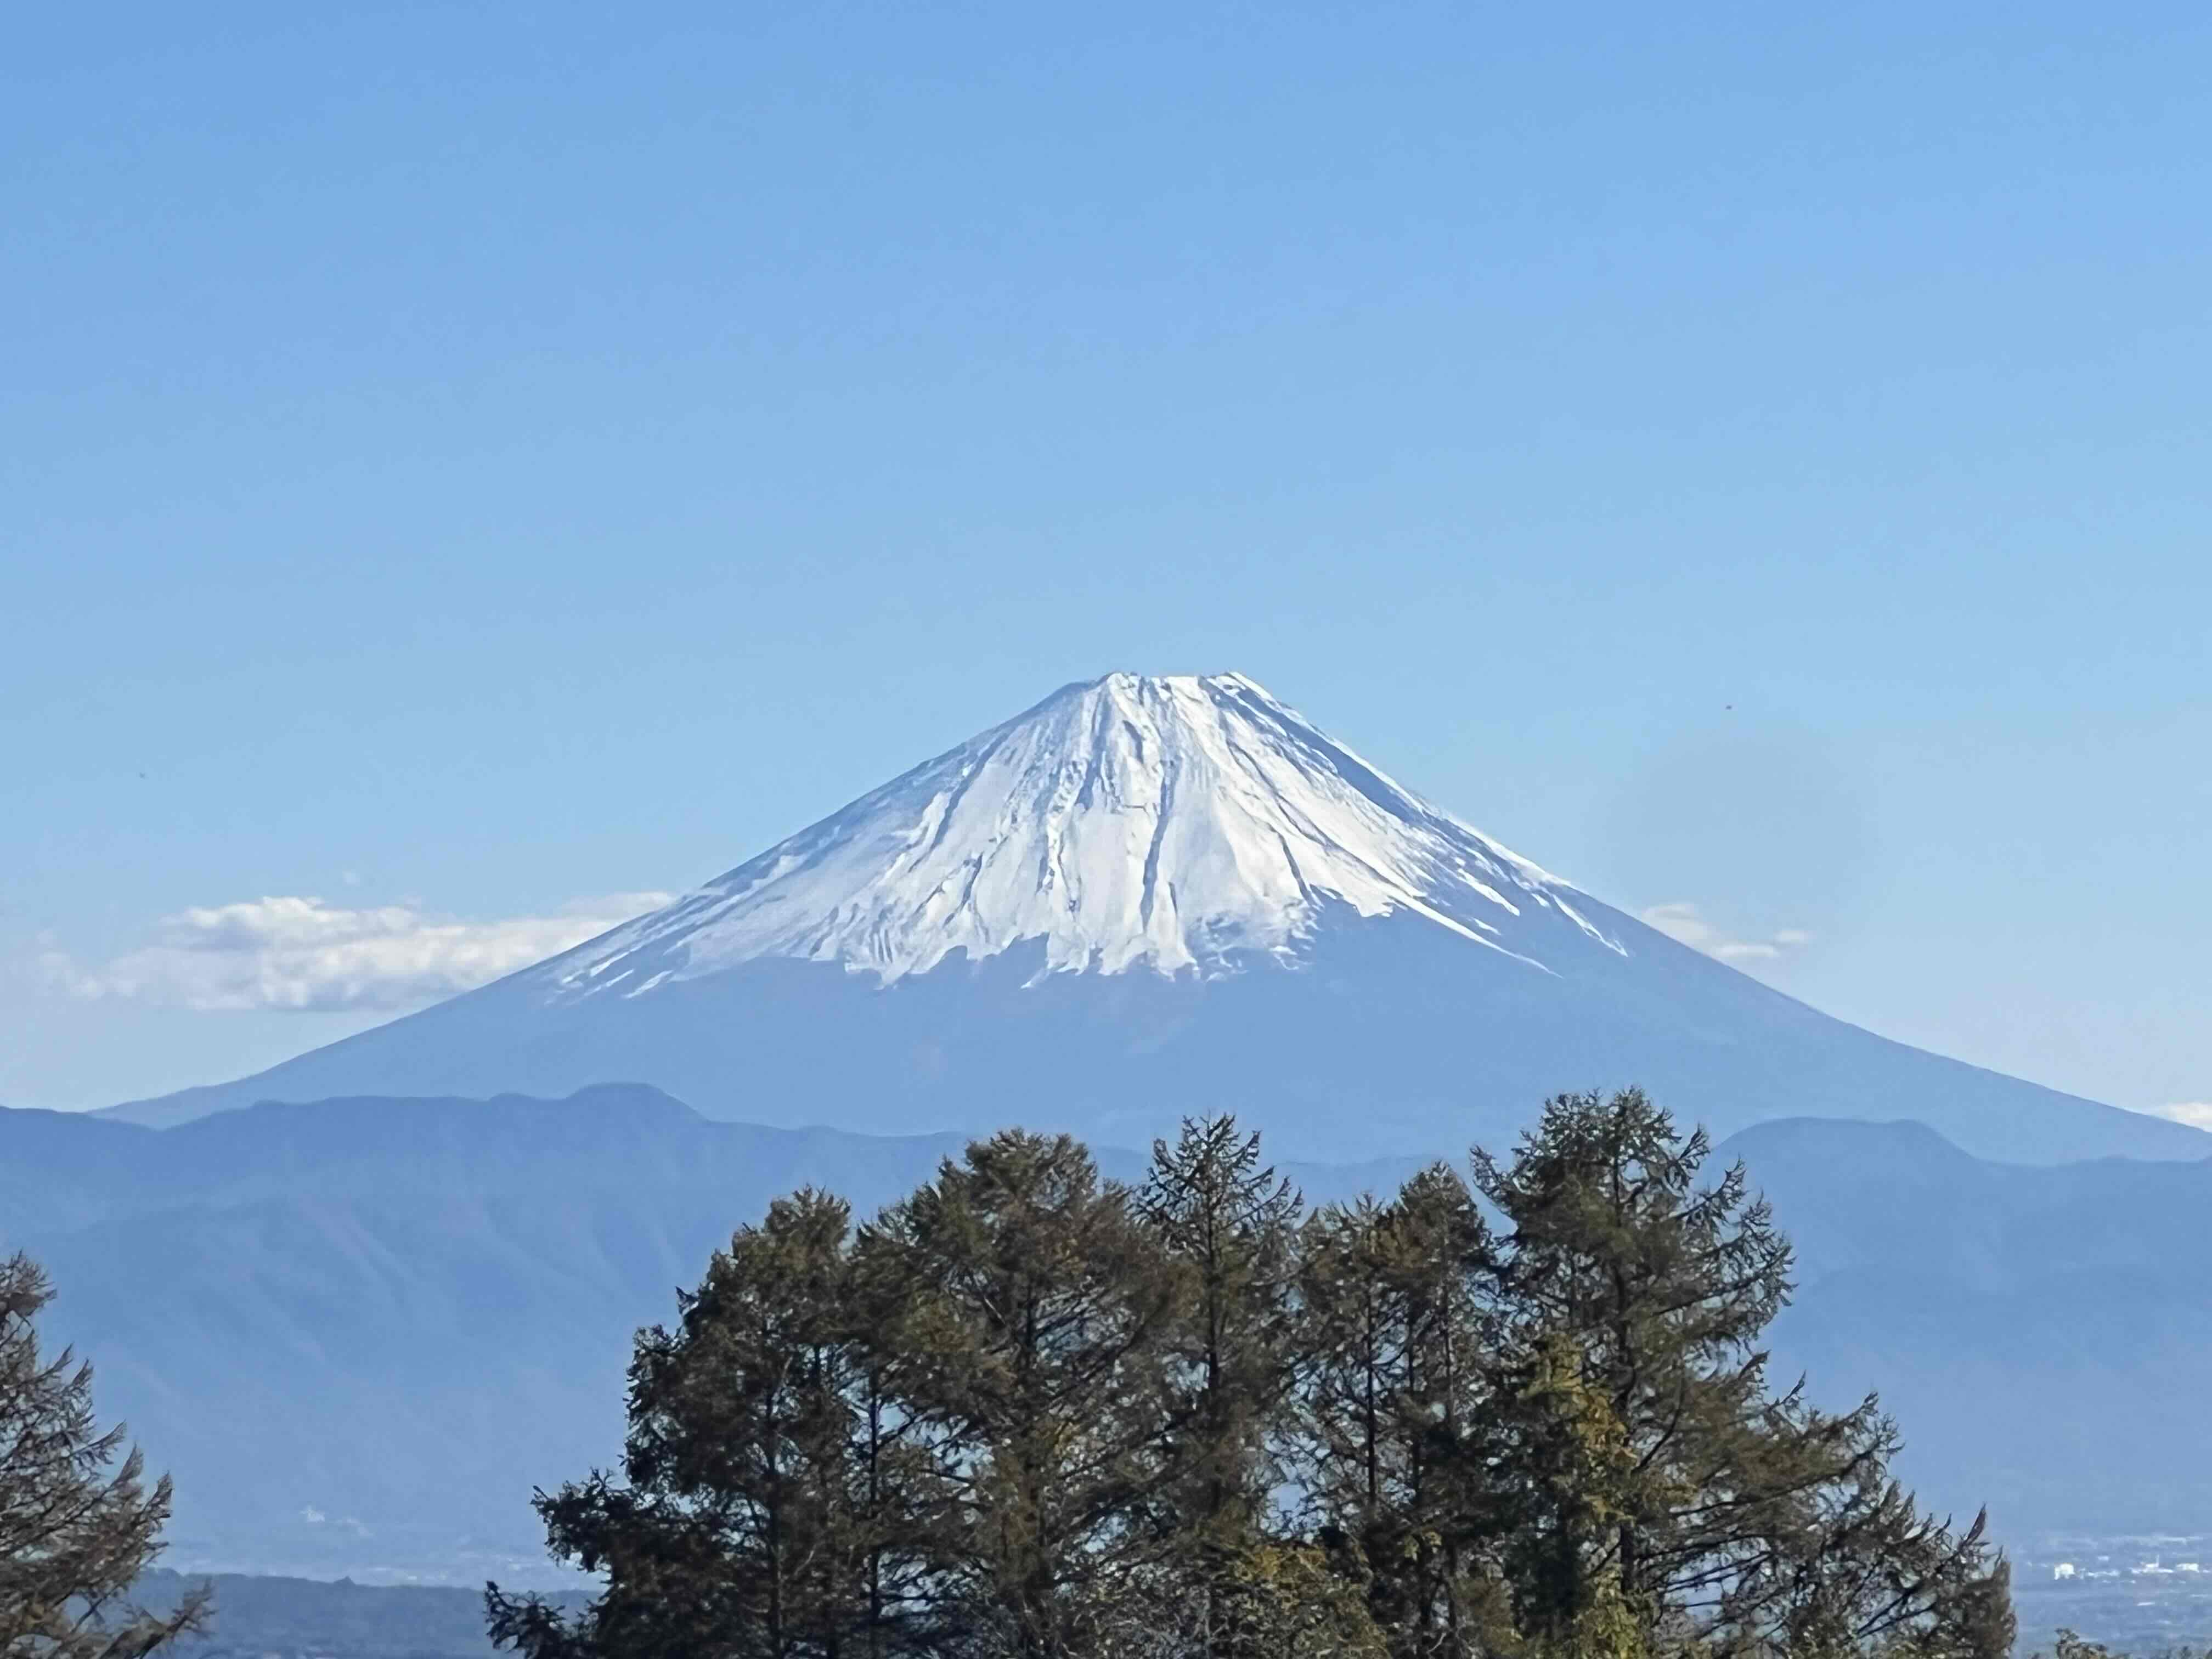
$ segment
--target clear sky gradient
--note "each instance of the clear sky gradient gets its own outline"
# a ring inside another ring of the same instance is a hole
[[[696,883],[1067,681],[1113,669],[1248,672],[1414,787],[1619,907],[1657,916],[1818,1006],[1911,1042],[2132,1107],[2212,1101],[2212,573],[2211,19],[2201,6],[1952,6],[820,8],[123,5],[24,13],[0,62],[0,1103],[92,1107],[267,1065],[647,893]]]

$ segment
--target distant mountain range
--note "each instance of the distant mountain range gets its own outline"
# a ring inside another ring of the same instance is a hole
[[[214,1592],[214,1618],[208,1633],[183,1638],[164,1652],[165,1659],[493,1659],[496,1651],[486,1635],[482,1588],[375,1585],[297,1577],[215,1574],[205,1579],[159,1568],[142,1580],[135,1594],[147,1606],[171,1609],[194,1583],[209,1582]],[[571,1610],[588,1601],[588,1593],[580,1589],[556,1594],[554,1600]]]
[[[711,1122],[649,1086],[600,1087],[562,1101],[365,1098],[229,1112],[163,1131],[72,1115],[0,1111],[0,1209],[7,1245],[29,1247],[50,1266],[61,1292],[49,1324],[96,1359],[102,1413],[121,1416],[180,1490],[173,1565],[323,1573],[409,1571],[458,1582],[543,1577],[528,1494],[617,1455],[629,1339],[636,1325],[667,1317],[714,1247],[776,1194],[811,1181],[847,1194],[864,1212],[926,1178],[958,1137],[883,1138]],[[2212,1212],[2212,1164],[2111,1160],[2045,1168],[1979,1161],[1921,1126],[1796,1120],[1759,1125],[1723,1145],[1718,1158],[1743,1158],[1800,1248],[1799,1299],[1776,1328],[1778,1364],[1808,1368],[1819,1394],[1837,1400],[1878,1385],[1909,1433],[1905,1472],[1942,1504],[1991,1503],[1998,1526],[2201,1529],[2212,1480],[2212,1440],[2191,1427],[2212,1395],[2212,1275],[2205,1271],[2203,1218]],[[1413,1159],[1290,1170],[1316,1200],[1395,1184]],[[1135,1174],[1137,1152],[1106,1151],[1109,1172]]]
[[[2212,1152],[2202,1131],[2074,1097],[1905,1047],[1819,1013],[1611,908],[1414,795],[1243,677],[1145,678],[1120,673],[1073,687],[906,774],[672,904],[518,975],[242,1079],[113,1109],[125,1121],[164,1125],[258,1102],[360,1096],[562,1095],[599,1082],[643,1080],[726,1121],[884,1133],[987,1130],[1012,1121],[1073,1131],[1101,1144],[1140,1145],[1188,1114],[1230,1107],[1266,1127],[1284,1154],[1315,1159],[1450,1152],[1473,1136],[1503,1142],[1554,1091],[1638,1083],[1685,1105],[1721,1134],[1785,1115],[1923,1121],[1976,1155],[2036,1164],[2101,1156],[2194,1159]]]

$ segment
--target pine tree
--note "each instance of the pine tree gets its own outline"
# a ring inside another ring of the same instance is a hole
[[[1176,1145],[1155,1141],[1148,1178],[1138,1197],[1141,1214],[1184,1278],[1184,1293],[1163,1334],[1168,1457],[1150,1507],[1164,1547],[1156,1571],[1187,1616],[1169,1622],[1192,1631],[1196,1652],[1212,1656],[1280,1645],[1281,1624],[1255,1611],[1286,1578],[1291,1559],[1274,1553],[1271,1522],[1280,1470],[1274,1431],[1291,1382],[1294,1333],[1291,1318],[1302,1200],[1291,1185],[1261,1160],[1258,1133],[1240,1132],[1232,1115],[1186,1121]]]
[[[774,1203],[760,1225],[741,1229],[713,1261],[697,1291],[683,1294],[679,1325],[641,1332],[633,1363],[623,1484],[599,1474],[538,1500],[555,1553],[607,1577],[605,1594],[573,1626],[536,1601],[489,1595],[493,1637],[538,1659],[578,1655],[759,1655],[763,1659],[825,1659],[899,1651],[913,1638],[920,1565],[913,1513],[925,1475],[882,1393],[882,1369],[848,1254],[849,1211],[842,1200],[810,1189]]]
[[[1294,1335],[1291,1322],[1302,1200],[1290,1183],[1261,1161],[1258,1133],[1240,1132],[1232,1115],[1187,1121],[1176,1146],[1155,1142],[1149,1176],[1139,1196],[1141,1214],[1186,1276],[1186,1295],[1163,1334],[1170,1391],[1168,1407],[1176,1454],[1161,1502],[1166,1522],[1179,1530],[1235,1546],[1262,1536],[1279,1474],[1268,1434],[1290,1387]]]
[[[1497,1627],[1495,1576],[1488,1565],[1494,1535],[1504,1523],[1493,1489],[1487,1286],[1493,1270],[1489,1232],[1464,1182],[1444,1166],[1419,1171],[1388,1206],[1368,1200],[1322,1211],[1306,1231],[1302,1300],[1301,1458],[1314,1520],[1325,1538],[1343,1538],[1364,1564],[1374,1613],[1396,1656],[1474,1654]]]
[[[1507,1438],[1502,1464],[1522,1507],[1504,1560],[1522,1630],[1559,1651],[1610,1656],[1698,1652],[1840,1654],[1906,1650],[1930,1659],[1995,1659],[2013,1637],[2005,1565],[1985,1545],[1979,1518],[1963,1535],[1921,1514],[1887,1472],[1899,1437],[1872,1398],[1842,1415],[1814,1409],[1798,1386],[1772,1394],[1759,1336],[1790,1294],[1790,1250],[1738,1166],[1699,1186],[1709,1149],[1702,1131],[1685,1138],[1641,1091],[1557,1097],[1507,1165],[1477,1153],[1476,1183],[1510,1229],[1498,1279],[1499,1403]]]
[[[1996,1659],[2013,1636],[2005,1566],[1981,1536],[1924,1516],[1888,1473],[1898,1437],[1873,1400],[1838,1414],[1770,1388],[1760,1334],[1789,1295],[1790,1250],[1737,1168],[1705,1184],[1706,1143],[1635,1092],[1557,1098],[1508,1163],[1475,1153],[1473,1184],[1443,1165],[1417,1173],[1389,1201],[1329,1206],[1299,1223],[1297,1197],[1227,1118],[1190,1123],[1135,1194],[1106,1180],[1073,1141],[1012,1132],[978,1144],[854,1236],[842,1203],[811,1192],[780,1202],[715,1259],[675,1329],[641,1333],[633,1371],[625,1482],[599,1474],[539,1502],[557,1553],[607,1577],[607,1591],[581,1621],[490,1594],[494,1636],[537,1659]]]
[[[845,1283],[849,1328],[854,1334],[853,1368],[847,1391],[850,1409],[846,1462],[849,1510],[856,1520],[863,1606],[861,1659],[938,1650],[951,1630],[942,1594],[953,1522],[957,1520],[957,1489],[945,1476],[932,1433],[915,1407],[914,1382],[932,1363],[904,1340],[917,1292],[895,1255],[854,1251]]]
[[[1386,1287],[1396,1300],[1402,1335],[1395,1402],[1399,1436],[1404,1446],[1405,1482],[1393,1579],[1400,1652],[1454,1656],[1475,1652],[1495,1625],[1495,1581],[1489,1566],[1492,1550],[1504,1516],[1494,1485],[1492,1285],[1497,1266],[1490,1231],[1465,1182],[1450,1169],[1436,1164],[1409,1179],[1384,1215]]]
[[[205,1589],[193,1591],[169,1614],[150,1613],[131,1601],[131,1589],[161,1552],[160,1534],[170,1513],[173,1491],[166,1476],[147,1488],[140,1452],[123,1449],[124,1428],[99,1429],[91,1401],[91,1368],[66,1350],[51,1360],[42,1358],[35,1321],[53,1294],[42,1269],[20,1253],[0,1264],[0,1652],[11,1659],[138,1659],[204,1626],[210,1603]]]
[[[860,1255],[887,1280],[911,1287],[911,1304],[894,1337],[904,1366],[900,1385],[917,1420],[933,1437],[939,1472],[957,1495],[953,1516],[939,1540],[951,1570],[942,1606],[973,1650],[1047,1658],[1079,1651],[1155,1541],[1146,1517],[1164,1468],[1165,1412],[1159,1345],[1182,1293],[1180,1279],[1121,1186],[1101,1181],[1090,1154],[1071,1139],[1008,1132],[980,1143],[864,1231]]]
[[[1087,1659],[1196,1659],[1207,1655],[1235,1656],[1235,1659],[1388,1659],[1389,1650],[1369,1609],[1364,1578],[1328,1550],[1313,1543],[1276,1541],[1215,1548],[1200,1595],[1180,1558],[1172,1557],[1134,1569],[1106,1611],[1085,1633]]]

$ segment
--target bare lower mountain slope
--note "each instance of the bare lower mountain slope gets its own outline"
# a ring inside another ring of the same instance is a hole
[[[1722,1132],[1788,1115],[1924,1120],[1978,1155],[2041,1162],[2109,1154],[2193,1158],[2212,1146],[2200,1132],[2083,1101],[1910,1049],[1826,1018],[1607,908],[1413,794],[1243,677],[1148,678],[1116,675],[1071,688],[894,781],[671,905],[510,978],[242,1080],[116,1109],[129,1120],[160,1124],[258,1101],[365,1094],[562,1093],[601,1081],[648,1081],[722,1117],[868,1130],[982,1129],[1016,1121],[1127,1144],[1168,1129],[1184,1114],[1229,1106],[1267,1127],[1286,1153],[1318,1158],[1450,1151],[1473,1133],[1508,1135],[1547,1092],[1642,1081]]]

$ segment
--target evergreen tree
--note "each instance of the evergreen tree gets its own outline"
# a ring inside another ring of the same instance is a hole
[[[1492,1242],[1466,1183],[1446,1167],[1419,1171],[1388,1206],[1368,1200],[1322,1211],[1306,1231],[1302,1288],[1302,1458],[1310,1504],[1324,1538],[1344,1540],[1364,1564],[1374,1614],[1397,1656],[1474,1654],[1498,1626],[1496,1577],[1488,1564],[1494,1536],[1504,1523],[1494,1485],[1488,1392],[1492,1383],[1487,1313]]]
[[[1298,1456],[1302,1484],[1321,1515],[1370,1555],[1393,1504],[1401,1474],[1393,1434],[1392,1388],[1403,1338],[1389,1285],[1390,1252],[1383,1206],[1369,1194],[1351,1204],[1329,1205],[1311,1216],[1302,1234],[1297,1331],[1300,1358]]]
[[[927,1477],[881,1386],[883,1369],[855,1285],[848,1248],[849,1210],[842,1200],[810,1190],[773,1203],[761,1225],[742,1229],[714,1259],[698,1291],[683,1295],[679,1326],[641,1332],[633,1363],[623,1485],[599,1474],[538,1499],[555,1553],[607,1577],[607,1589],[577,1624],[565,1622],[533,1598],[514,1601],[490,1591],[492,1635],[537,1659],[573,1655],[814,1656],[896,1652],[915,1637],[924,1553],[916,1514]]]
[[[1150,1175],[1139,1195],[1140,1212],[1185,1276],[1185,1295],[1162,1334],[1169,1391],[1166,1403],[1175,1455],[1157,1505],[1165,1524],[1180,1532],[1237,1548],[1263,1535],[1279,1472],[1268,1440],[1290,1385],[1295,1332],[1291,1322],[1302,1200],[1290,1182],[1261,1161],[1258,1133],[1240,1132],[1233,1116],[1187,1121],[1176,1146],[1155,1141]]]
[[[1798,1386],[1773,1395],[1758,1337],[1789,1296],[1790,1250],[1737,1165],[1708,1188],[1698,1183],[1709,1149],[1702,1131],[1685,1138],[1641,1091],[1557,1097],[1509,1165],[1477,1153],[1476,1183],[1510,1229],[1497,1283],[1504,1471],[1522,1508],[1504,1558],[1520,1628],[1559,1651],[1595,1655],[1901,1652],[1977,1659],[2008,1651],[2012,1636],[2006,1566],[1984,1543],[1980,1519],[1961,1536],[1920,1513],[1887,1472],[1899,1438],[1872,1398],[1842,1415],[1815,1410]]]
[[[148,1612],[131,1601],[131,1589],[161,1552],[160,1534],[170,1513],[173,1491],[166,1476],[147,1488],[140,1452],[123,1449],[124,1428],[99,1429],[91,1402],[91,1368],[67,1351],[43,1359],[34,1321],[52,1297],[46,1274],[29,1258],[19,1254],[0,1263],[0,1654],[9,1659],[138,1659],[204,1626],[210,1601],[204,1589],[193,1590],[166,1616]]]
[[[1873,1400],[1838,1414],[1770,1386],[1760,1334],[1789,1295],[1790,1249],[1736,1168],[1705,1183],[1706,1143],[1634,1092],[1557,1098],[1508,1163],[1475,1153],[1473,1184],[1443,1165],[1419,1172],[1389,1200],[1330,1206],[1300,1222],[1298,1198],[1228,1118],[1190,1123],[1135,1194],[1107,1181],[1073,1140],[1011,1132],[978,1144],[854,1237],[843,1204],[812,1192],[781,1201],[715,1259],[675,1329],[641,1333],[633,1368],[625,1483],[599,1474],[539,1501],[556,1552],[607,1577],[605,1594],[580,1621],[490,1592],[494,1636],[537,1659],[1996,1659],[2012,1640],[2006,1568],[1974,1525],[1962,1533],[1922,1513],[1888,1474],[1898,1437]]]
[[[1150,1499],[1153,1522],[1166,1545],[1158,1571],[1186,1615],[1151,1627],[1189,1629],[1200,1653],[1216,1656],[1278,1642],[1285,1632],[1255,1610],[1285,1579],[1294,1559],[1273,1552],[1270,1523],[1280,1470],[1273,1438],[1290,1382],[1295,1333],[1291,1321],[1302,1199],[1262,1158],[1258,1133],[1240,1132],[1232,1115],[1186,1121],[1176,1145],[1155,1141],[1149,1176],[1139,1196],[1141,1214],[1184,1278],[1184,1294],[1162,1335],[1168,1454],[1160,1483]]]
[[[1397,1304],[1402,1334],[1395,1406],[1405,1466],[1400,1540],[1391,1577],[1398,1650],[1409,1654],[1455,1656],[1476,1652],[1496,1625],[1496,1582],[1489,1558],[1507,1515],[1494,1488],[1493,1331],[1490,1313],[1496,1261],[1490,1231],[1464,1180],[1437,1164],[1412,1176],[1384,1215],[1386,1285]]]
[[[955,1496],[951,1516],[937,1540],[950,1570],[940,1607],[975,1650],[1043,1656],[1079,1652],[1157,1540],[1147,1517],[1164,1468],[1167,1394],[1158,1347],[1182,1296],[1182,1283],[1122,1187],[1101,1181],[1090,1154],[1071,1139],[1008,1132],[980,1143],[864,1231],[860,1254],[885,1280],[909,1287],[910,1304],[895,1334],[907,1407],[931,1437],[939,1471]]]
[[[1183,1557],[1171,1556],[1134,1570],[1103,1620],[1094,1621],[1085,1650],[1095,1659],[1200,1659],[1201,1656],[1231,1656],[1234,1659],[1388,1659],[1389,1650],[1369,1609],[1364,1579],[1346,1559],[1316,1544],[1278,1541],[1212,1548],[1203,1579],[1195,1584]]]

